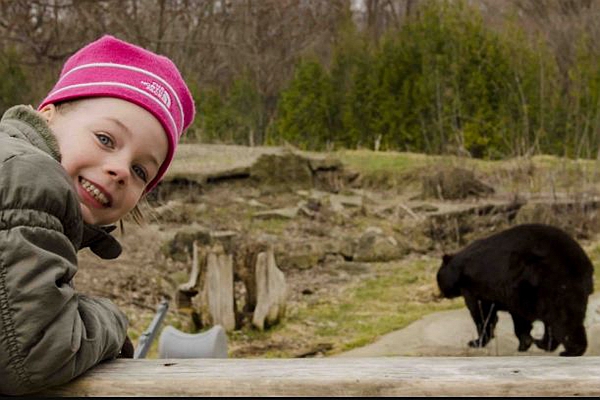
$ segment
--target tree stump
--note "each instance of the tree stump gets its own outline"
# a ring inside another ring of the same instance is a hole
[[[267,251],[258,253],[256,257],[255,272],[256,292],[257,300],[256,307],[253,314],[252,323],[257,329],[262,330],[277,323],[284,316],[286,306],[287,288],[283,272],[277,267],[273,250],[271,246]]]
[[[175,297],[178,311],[186,313],[190,313],[193,311],[192,302],[192,298],[197,295],[198,291],[197,287],[199,274],[198,250],[197,241],[194,241],[192,248],[192,265],[188,282],[179,285]]]
[[[198,307],[202,324],[204,326],[221,325],[227,331],[235,330],[235,306],[233,276],[233,257],[225,253],[221,244],[216,244],[208,250],[203,258],[203,266],[200,267],[200,281],[201,293]]]
[[[243,283],[246,290],[244,301],[243,314],[251,318],[252,325],[258,329],[262,330],[272,326],[282,319],[285,313],[285,306],[287,294],[287,289],[284,274],[276,265],[273,245],[266,242],[246,238],[240,242],[236,254],[236,274]]]
[[[243,323],[251,324],[262,331],[278,322],[285,316],[287,289],[284,274],[277,266],[273,246],[267,243],[249,240],[240,242],[235,252],[228,254],[220,242],[209,247],[205,246],[198,247],[196,242],[193,243],[192,265],[189,281],[178,286],[176,297],[179,312],[190,313],[196,329],[220,324],[227,331],[240,328]],[[241,299],[244,306],[242,314],[237,308],[234,279],[241,280],[245,289],[245,298]]]

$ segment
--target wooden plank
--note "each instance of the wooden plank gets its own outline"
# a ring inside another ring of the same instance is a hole
[[[545,396],[600,396],[600,357],[517,356],[513,357],[403,357],[276,359],[120,359],[100,364],[79,378],[63,386],[48,390],[39,394],[47,396]]]

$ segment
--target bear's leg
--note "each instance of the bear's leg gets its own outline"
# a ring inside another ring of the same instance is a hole
[[[533,339],[531,335],[532,322],[514,313],[510,312],[513,322],[515,335],[516,335],[519,341],[518,351],[523,352],[528,350],[533,343]]]
[[[547,351],[551,352],[555,350],[560,345],[560,341],[554,336],[552,332],[552,325],[545,322],[544,325],[544,334],[542,339],[535,339],[534,342],[538,348]]]
[[[468,342],[469,347],[485,347],[490,340],[494,337],[494,330],[498,319],[496,307],[494,303],[488,301],[477,299],[469,295],[464,295],[465,302],[470,312],[472,318],[477,328],[478,338]]]
[[[587,339],[585,329],[583,324],[578,324],[573,328],[568,330],[564,338],[563,343],[565,351],[561,352],[559,356],[579,356],[583,355],[587,347]]]

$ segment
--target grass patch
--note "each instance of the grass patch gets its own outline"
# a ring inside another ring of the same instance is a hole
[[[401,172],[405,172],[421,166],[425,166],[429,164],[435,156],[429,156],[422,154],[402,152],[376,152],[368,150],[342,150],[334,154],[343,164],[367,174],[372,173],[380,173],[386,171]]]
[[[253,231],[265,232],[271,234],[280,234],[284,233],[285,229],[290,225],[290,221],[285,219],[272,218],[266,219],[260,219],[256,218],[252,220],[250,225]]]
[[[367,279],[361,279],[356,283],[347,287],[343,292],[336,296],[323,296],[314,304],[302,306],[290,313],[283,324],[273,329],[272,334],[291,336],[293,332],[302,331],[305,338],[310,337],[310,342],[315,345],[319,343],[332,343],[334,348],[327,354],[333,354],[345,351],[371,343],[382,335],[404,327],[426,315],[436,311],[458,308],[464,305],[462,299],[448,300],[440,300],[436,298],[438,292],[435,277],[439,264],[438,258],[425,257],[417,259],[409,259],[397,262],[371,264],[373,276]],[[265,356],[270,357],[290,357],[294,355],[281,350],[275,350]]]
[[[345,166],[352,170],[360,172],[363,184],[368,187],[389,188],[397,188],[401,187],[406,188],[407,185],[418,183],[420,174],[414,172],[421,170],[431,164],[436,157],[413,153],[399,152],[376,152],[368,150],[342,150],[334,154]]]
[[[447,167],[458,167],[474,171],[476,175],[491,183],[497,190],[517,193],[524,192],[579,191],[587,189],[587,185],[593,185],[600,182],[600,160],[571,159],[546,155],[540,155],[529,158],[515,158],[500,160],[488,160],[398,152],[377,152],[370,150],[340,150],[334,154],[347,166],[361,173],[365,182],[370,186],[399,187],[419,183],[422,176],[436,169]],[[572,183],[579,182],[578,186]]]
[[[594,267],[594,292],[600,290],[600,243],[594,242],[589,246],[584,248]]]

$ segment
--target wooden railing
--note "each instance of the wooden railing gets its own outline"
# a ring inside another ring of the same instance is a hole
[[[411,357],[276,359],[150,359],[130,360],[120,359],[103,363],[68,384],[45,391],[39,395],[52,396],[545,396],[600,396],[600,357],[517,356],[513,357]]]

